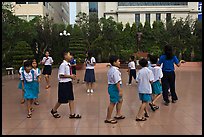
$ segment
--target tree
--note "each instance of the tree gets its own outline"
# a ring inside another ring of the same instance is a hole
[[[19,43],[18,41],[15,47],[14,45],[14,49],[13,47],[11,54],[13,55],[12,58],[13,62],[12,60],[12,67],[14,67],[17,71],[22,65],[22,61],[26,59],[26,60],[30,60],[34,58],[33,51],[32,51],[30,46],[27,42],[23,41],[19,41]]]

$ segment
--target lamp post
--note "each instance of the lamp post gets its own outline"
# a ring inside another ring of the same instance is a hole
[[[142,32],[137,32],[137,41],[138,51],[138,53],[140,49],[141,39]]]
[[[192,62],[195,56],[194,53],[194,47],[192,45],[191,58],[191,60]],[[193,38],[194,41],[193,32],[192,30],[191,32],[191,36],[192,34],[191,40]]]
[[[70,33],[69,33],[65,30],[59,34],[60,36],[65,37],[70,36]],[[69,43],[68,41],[68,45],[69,47]]]

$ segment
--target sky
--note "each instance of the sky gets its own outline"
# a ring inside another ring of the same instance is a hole
[[[70,2],[70,24],[74,24],[75,23],[76,9],[76,2]]]

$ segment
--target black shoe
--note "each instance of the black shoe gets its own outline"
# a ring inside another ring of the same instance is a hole
[[[156,110],[159,109],[159,106],[154,106],[155,111]]]
[[[176,103],[176,100],[172,100],[172,103]]]
[[[150,107],[152,110],[153,111],[155,111],[155,109],[152,103],[149,103]]]
[[[165,102],[164,105],[168,106],[169,104],[169,102]]]
[[[149,118],[149,117],[148,113],[144,113],[144,117]]]

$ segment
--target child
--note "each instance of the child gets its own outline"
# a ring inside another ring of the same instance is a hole
[[[163,76],[162,70],[161,67],[160,67],[156,65],[157,63],[157,57],[153,55],[150,58],[151,65],[150,70],[152,70],[152,71],[154,75],[154,80],[152,84],[152,91],[153,99],[151,103],[149,103],[150,106],[153,111],[156,111],[154,110],[159,109],[159,106],[158,106],[154,103],[163,95],[161,94],[162,92],[161,79]]]
[[[117,121],[113,119],[111,119],[112,112],[114,108],[115,104],[116,105],[116,109],[117,113],[115,117],[113,118],[118,119],[123,119],[126,117],[120,114],[120,113],[123,100],[122,97],[123,92],[121,88],[122,83],[121,74],[119,70],[120,64],[120,63],[119,59],[115,56],[111,56],[109,60],[110,64],[111,64],[110,68],[108,72],[108,91],[110,98],[110,103],[107,110],[107,116],[105,121],[103,122],[108,123],[114,124],[118,122]]]
[[[40,69],[38,68],[36,59],[33,59],[32,64],[33,69],[32,69],[35,73],[36,74],[34,78],[34,84],[36,95],[37,98],[34,100],[34,104],[37,105],[39,105],[38,99],[39,89],[39,83],[41,79],[40,73],[41,75]]]
[[[72,58],[70,62],[72,69],[72,74],[76,75],[76,59],[74,59],[74,54],[72,54]],[[79,79],[77,79],[77,83],[79,83]]]
[[[88,57],[85,59],[86,69],[84,79],[84,80],[86,83],[87,89],[87,93],[91,92],[92,94],[93,92],[93,83],[95,82],[95,78],[94,67],[96,65],[96,61],[94,57],[92,56],[92,52],[89,51],[86,55]]]
[[[24,64],[24,70],[21,75],[22,84],[22,88],[24,91],[24,99],[26,100],[27,104],[27,109],[28,111],[27,118],[31,118],[32,113],[33,109],[32,107],[33,99],[37,98],[36,97],[36,91],[33,90],[35,90],[33,82],[34,82],[34,77],[35,73],[34,75],[35,72],[32,70],[31,63],[30,61],[26,61]]]
[[[53,61],[52,57],[49,56],[49,51],[46,51],[45,56],[45,58],[44,56],[41,62],[44,66],[42,74],[45,75],[45,79],[47,84],[46,89],[50,88],[49,75],[51,75],[52,69],[52,67],[51,67],[53,63]]]
[[[19,70],[19,80],[18,89],[21,89],[22,91],[22,96],[21,103],[22,105],[25,101],[24,96],[24,91],[22,89],[22,83],[21,78],[21,74],[24,70],[24,62],[28,61],[26,60],[23,61],[23,65]]]
[[[150,116],[148,115],[146,105],[147,107],[147,103],[151,101],[151,96],[152,92],[151,83],[153,82],[154,78],[154,76],[151,70],[147,68],[148,66],[148,61],[144,58],[142,58],[139,62],[139,63],[142,67],[141,71],[140,69],[137,76],[136,81],[138,83],[138,87],[139,97],[142,102],[142,103],[139,110],[137,115],[136,117],[136,121],[143,121],[148,120],[145,118]]]
[[[130,61],[128,65],[129,79],[128,85],[131,85],[132,80],[132,76],[135,80],[136,78],[136,69],[134,59],[136,57],[132,56],[130,57]]]
[[[69,103],[70,111],[69,119],[70,118],[81,118],[81,115],[79,114],[75,114],[74,111],[74,95],[73,90],[72,79],[75,79],[76,77],[76,75],[72,74],[71,67],[71,66],[70,62],[72,57],[69,52],[64,52],[63,55],[64,60],[63,61],[60,66],[58,72],[58,78],[59,82],[58,89],[58,101],[54,107],[51,111],[51,115],[52,114],[54,118],[60,118],[61,116],[57,113],[57,109],[59,108],[61,104],[65,104]]]

